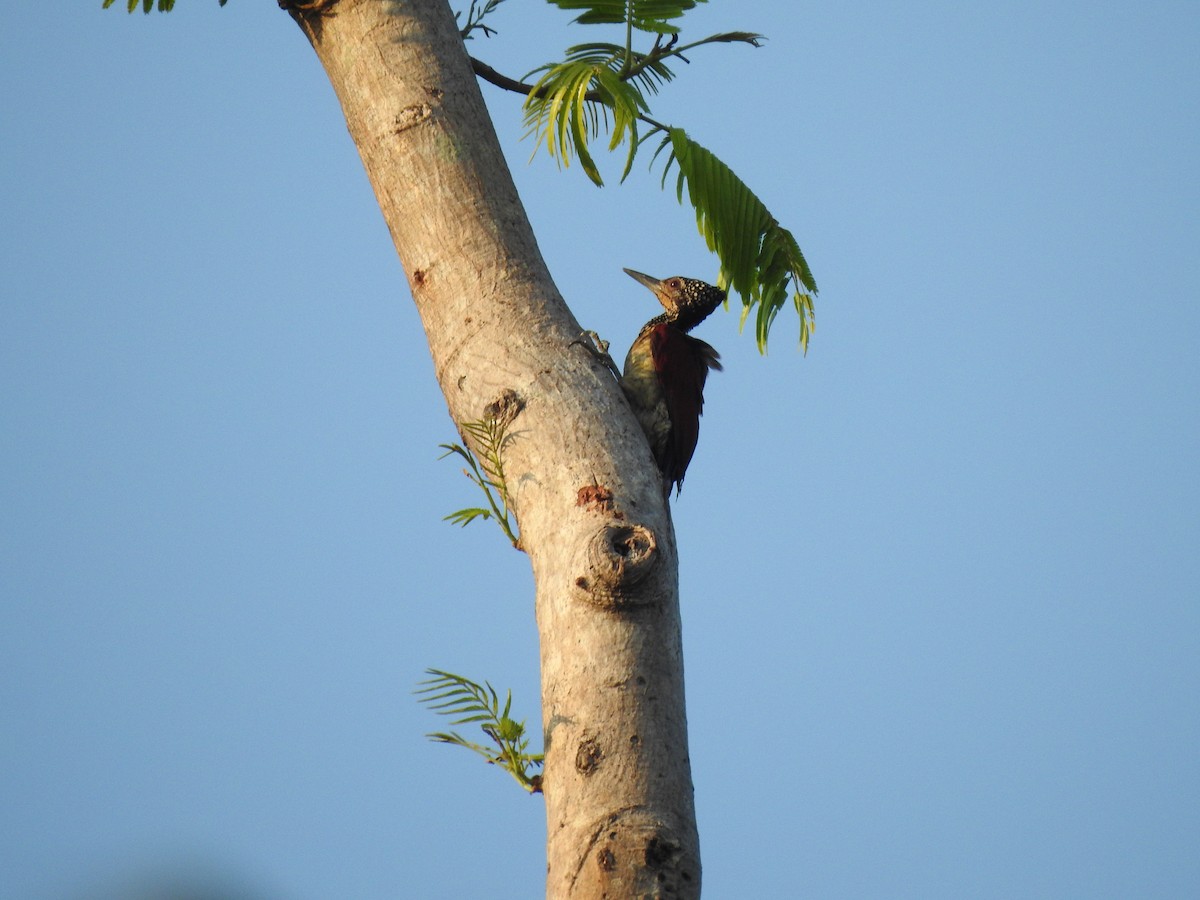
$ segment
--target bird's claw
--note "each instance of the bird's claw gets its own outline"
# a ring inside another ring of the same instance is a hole
[[[596,353],[607,354],[609,346],[609,342],[600,338],[597,332],[590,330],[585,330],[580,333],[578,337],[572,341],[570,345],[581,345],[591,351]]]
[[[608,352],[609,342],[603,339],[594,330],[584,330],[570,345],[579,345],[583,347],[601,362],[620,380],[621,374]]]

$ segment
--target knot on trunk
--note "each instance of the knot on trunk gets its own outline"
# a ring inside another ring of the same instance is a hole
[[[584,570],[575,580],[575,585],[593,603],[614,608],[647,603],[650,597],[643,598],[642,584],[655,567],[660,556],[654,531],[643,525],[609,522],[588,540]]]

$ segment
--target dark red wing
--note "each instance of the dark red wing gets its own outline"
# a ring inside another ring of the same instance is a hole
[[[681,484],[698,442],[699,420],[703,406],[703,391],[709,369],[721,370],[719,355],[713,347],[669,324],[664,323],[656,326],[649,336],[654,368],[663,388],[672,427],[663,458],[660,462],[668,492],[672,484]]]

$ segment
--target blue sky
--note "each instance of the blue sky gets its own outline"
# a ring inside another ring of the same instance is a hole
[[[691,738],[707,897],[1177,897],[1200,893],[1200,369],[1194,349],[1200,294],[1200,8],[1191,3],[710,3],[695,14],[688,36],[741,28],[769,35],[765,47],[700,50],[654,108],[734,167],[801,242],[822,288],[808,357],[795,351],[796,323],[781,315],[765,359],[728,313],[701,328],[727,365],[710,383],[699,448],[677,505]],[[409,693],[428,665],[508,686],[537,730],[537,654],[528,563],[486,524],[459,530],[440,518],[476,498],[437,444],[454,439],[397,259],[328,85],[300,31],[269,2],[181,2],[173,15],[129,16],[95,2],[15,4],[0,42],[0,386],[0,895],[51,899],[164,872],[208,873],[270,899],[537,897],[544,873],[542,804],[466,754],[422,738],[440,724]],[[576,316],[624,351],[653,303],[620,269],[711,277],[716,271],[689,214],[644,171],[602,191],[523,144],[518,99],[483,87],[546,258]],[[567,30],[564,12],[512,2],[494,16],[500,35],[470,48],[498,68],[518,75],[591,35]]]

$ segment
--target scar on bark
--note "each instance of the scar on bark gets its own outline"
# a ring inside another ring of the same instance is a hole
[[[395,136],[429,119],[432,115],[432,107],[427,103],[422,102],[407,106],[401,109],[394,119],[392,132]]]
[[[624,513],[615,510],[614,496],[611,490],[602,485],[593,483],[581,486],[577,493],[576,505],[585,508],[588,512],[610,513],[618,520],[624,518]]]

